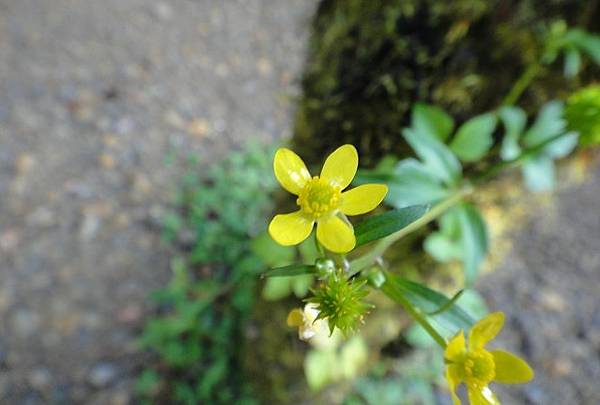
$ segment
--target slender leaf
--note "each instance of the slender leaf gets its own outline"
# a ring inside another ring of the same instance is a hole
[[[310,274],[316,274],[316,268],[314,265],[294,264],[292,265],[285,266],[272,269],[262,274],[262,277],[285,277],[301,275]]]
[[[454,128],[454,122],[451,116],[437,106],[428,105],[423,103],[416,103],[412,109],[411,120],[411,125],[417,132],[426,134],[436,138],[443,142],[448,139]]]
[[[419,283],[408,280],[392,274],[388,272],[386,275],[386,282],[382,288],[384,293],[394,300],[396,295],[400,294],[412,304],[424,313],[429,313],[434,312],[445,306],[450,300],[446,296]],[[430,317],[442,326],[450,331],[450,335],[461,329],[468,331],[475,321],[462,309],[456,305],[452,305],[445,311]]]
[[[488,152],[493,143],[492,135],[496,126],[497,118],[495,114],[491,113],[486,113],[472,118],[465,122],[458,130],[456,135],[450,145],[451,150],[462,160],[468,162],[472,162],[480,159]]]
[[[360,222],[354,226],[354,230],[356,238],[356,246],[360,246],[372,241],[382,238],[398,231],[415,221],[425,214],[429,210],[429,206],[419,205],[389,211],[383,214],[372,216]]]
[[[524,110],[518,107],[510,106],[504,106],[499,111],[499,116],[505,128],[505,133],[502,141],[502,145],[500,155],[503,160],[510,160],[516,158],[521,152],[518,142],[526,126],[527,116]]]
[[[403,135],[405,139],[424,163],[428,171],[434,176],[449,185],[455,185],[461,176],[462,168],[459,161],[452,151],[444,144],[438,140],[426,134],[417,132],[413,129],[408,128],[403,130]]]
[[[461,204],[458,208],[458,216],[461,228],[461,234],[463,245],[463,261],[465,274],[466,284],[469,285],[473,283],[475,279],[482,261],[484,259],[488,249],[488,237],[486,224],[476,208],[468,204]]]

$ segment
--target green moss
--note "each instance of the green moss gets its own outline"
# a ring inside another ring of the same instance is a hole
[[[401,127],[406,126],[409,108],[416,100],[439,104],[461,121],[474,114],[495,108],[527,64],[536,59],[541,51],[539,37],[548,23],[557,19],[564,19],[571,25],[585,26],[592,31],[600,31],[600,7],[593,7],[597,1],[576,0],[522,1],[457,0],[450,2],[435,0],[407,0],[400,2],[369,0],[323,0],[314,19],[308,61],[302,83],[303,95],[297,111],[293,148],[310,163],[316,163],[336,146],[348,142],[359,146],[363,164],[373,165],[380,156],[390,152],[402,155],[408,151],[400,136]],[[543,79],[535,81],[523,98],[526,107],[533,109],[550,97],[562,96],[559,89],[573,89],[581,83],[563,79],[561,62],[556,62],[545,74]]]

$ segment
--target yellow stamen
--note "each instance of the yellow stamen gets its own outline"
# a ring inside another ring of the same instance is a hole
[[[301,191],[297,200],[297,204],[301,207],[302,211],[310,216],[315,220],[328,214],[332,214],[339,208],[341,200],[341,192],[340,188],[333,185],[327,181],[316,176],[309,180]]]

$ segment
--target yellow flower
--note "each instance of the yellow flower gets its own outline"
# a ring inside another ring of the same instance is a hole
[[[372,184],[362,185],[348,191],[342,192],[353,180],[358,166],[358,155],[354,146],[347,144],[335,150],[325,161],[320,176],[311,176],[301,158],[291,150],[282,147],[276,152],[274,160],[274,171],[277,179],[284,189],[299,197],[296,202],[300,209],[294,213],[275,215],[269,226],[269,232],[273,239],[280,244],[286,246],[299,244],[309,236],[316,221],[317,224],[317,238],[324,247],[333,252],[346,253],[353,249],[355,245],[354,231],[346,216],[363,214],[372,210],[381,203],[387,192],[387,186],[382,184]]]
[[[287,321],[287,325],[290,327],[298,327],[298,332],[300,340],[308,341],[321,331],[328,333],[328,329],[327,320],[323,319],[318,319],[319,312],[315,304],[310,303],[305,306],[303,310],[299,308],[294,309],[288,314]]]
[[[445,352],[445,359],[447,366],[446,375],[452,395],[454,405],[460,405],[461,402],[455,391],[457,386],[462,382],[466,384],[470,405],[497,405],[501,403],[487,385],[491,382],[496,382],[508,384],[526,383],[534,378],[534,372],[524,360],[510,353],[499,350],[488,351],[483,347],[498,334],[504,323],[504,313],[496,312],[487,316],[475,324],[470,330],[468,348],[465,344],[464,334],[462,330],[449,342]]]

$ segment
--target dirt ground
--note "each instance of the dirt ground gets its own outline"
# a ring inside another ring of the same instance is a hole
[[[0,404],[130,404],[133,378],[143,360],[134,343],[144,317],[147,294],[167,279],[167,255],[159,240],[159,222],[178,178],[177,165],[168,166],[164,161],[183,159],[191,151],[204,163],[214,161],[251,138],[267,140],[289,135],[292,101],[304,59],[307,32],[315,1],[221,0],[82,0],[0,0],[0,323]]]
[[[486,298],[490,308],[507,312],[506,325],[496,344],[498,348],[508,348],[527,358],[537,374],[532,383],[516,387],[500,386],[496,388],[504,404],[567,405],[600,404],[600,262],[600,167],[596,151],[595,164],[584,183],[576,186],[563,183],[548,206],[540,206],[526,226],[514,235],[513,248],[498,269],[480,280],[479,289]]]

